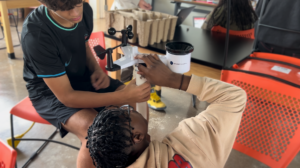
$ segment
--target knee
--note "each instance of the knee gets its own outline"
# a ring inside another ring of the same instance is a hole
[[[94,120],[94,119],[98,113],[93,109],[84,109],[80,111],[79,111],[69,118],[65,125],[63,125],[66,130],[75,134],[81,141],[84,140],[87,135],[87,132],[89,128],[92,124]]]
[[[92,120],[88,120],[84,121],[80,127],[81,127],[80,130],[80,134],[84,139],[87,135],[87,133],[89,128],[92,124],[93,122],[93,118]]]

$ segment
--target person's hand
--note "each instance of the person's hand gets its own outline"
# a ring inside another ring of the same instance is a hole
[[[139,72],[136,72],[139,74],[143,76],[147,79],[147,81],[154,85],[170,87],[174,88],[179,87],[177,83],[179,82],[180,84],[181,76],[181,75],[173,72],[161,61],[157,55],[140,55],[136,56],[136,59],[140,59],[144,61],[147,66],[148,67],[142,66],[144,65],[139,65]]]
[[[125,96],[127,100],[126,100],[128,104],[131,103],[144,102],[149,100],[150,96],[151,86],[149,82],[145,82],[145,83],[139,86],[136,85],[136,79],[133,79],[125,88],[120,91],[123,92],[124,98]]]
[[[143,0],[140,0],[139,5],[138,3],[139,8],[146,10],[151,10],[152,8],[152,6]]]
[[[110,84],[110,80],[107,74],[106,75],[102,69],[97,69],[99,70],[94,71],[92,75],[91,76],[91,82],[93,86],[95,89],[96,90],[103,89],[107,88]]]

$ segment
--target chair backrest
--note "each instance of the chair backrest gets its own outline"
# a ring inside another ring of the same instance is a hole
[[[14,168],[15,166],[16,159],[17,155],[17,152],[12,148],[6,144],[0,139],[0,168]]]
[[[106,48],[105,45],[105,37],[103,32],[101,31],[99,32],[93,32],[90,37],[88,43],[89,41],[89,45],[93,54],[99,65],[106,74],[107,74],[107,70],[105,69],[106,63],[107,65],[106,56],[105,59],[101,60],[97,56],[93,48],[95,48],[93,47],[99,45],[105,49]]]
[[[273,79],[237,71],[231,70],[222,70],[222,75],[221,80],[238,86],[244,89],[247,93],[248,98],[247,103],[233,148],[247,155],[252,157],[273,168],[278,168],[287,167],[300,150],[300,99],[299,88],[283,83]]]
[[[253,53],[249,55],[252,57],[266,59],[278,61],[284,62],[292,64],[299,66],[300,66],[300,59],[298,58],[288,56],[284,55],[271,53],[257,52],[253,52]]]
[[[255,39],[254,34],[254,28],[252,29],[241,31],[230,30],[229,33],[231,35],[233,35],[242,37],[246,38]],[[216,26],[212,27],[211,31],[216,32],[226,33],[227,31],[227,29],[220,26]]]

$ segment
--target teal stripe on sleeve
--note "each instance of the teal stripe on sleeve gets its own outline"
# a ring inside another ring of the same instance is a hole
[[[50,75],[38,75],[36,76],[44,78],[45,76],[45,78],[48,77],[55,77],[60,76],[66,73],[66,71],[63,72],[58,74]]]

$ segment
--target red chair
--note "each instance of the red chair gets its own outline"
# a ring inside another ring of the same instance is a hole
[[[15,166],[17,154],[17,152],[12,148],[8,145],[7,145],[0,139],[0,168],[14,168]]]
[[[254,34],[254,28],[252,29],[241,31],[230,30],[229,33],[231,35],[233,35],[247,38],[254,39],[255,39]],[[211,30],[212,32],[216,32],[225,33],[226,35],[227,29],[220,26],[214,26]]]
[[[49,142],[57,143],[63,145],[70,147],[74,149],[78,150],[80,149],[76,147],[68,144],[57,141],[51,140],[56,134],[57,132],[56,128],[55,130],[48,139],[25,138],[14,138],[13,115],[30,121],[39,123],[44,124],[50,124],[49,122],[45,120],[37,113],[30,100],[27,96],[25,99],[24,99],[12,108],[10,112],[11,126],[12,147],[15,148],[15,141],[45,141],[40,147],[29,159],[23,166],[23,167],[27,167],[31,162],[43,149]],[[16,166],[17,168],[17,163]]]
[[[300,66],[300,59],[295,57],[291,57],[289,56],[283,55],[272,53],[257,52],[253,52],[250,56],[250,57],[262,59],[267,59],[277,61],[285,62],[290,64],[294,64],[298,66]]]
[[[103,48],[105,49],[106,48],[105,43],[105,37],[103,32],[101,31],[99,32],[93,32],[90,37],[88,43],[89,41],[89,45],[93,54],[99,65],[106,74],[107,74],[107,70],[105,69],[106,63],[107,65],[106,57],[102,60],[100,60],[100,59],[96,54],[93,48],[98,45],[99,45]]]
[[[25,99],[24,99],[12,108],[10,112],[11,114],[11,118],[10,116],[11,122],[11,128],[12,144],[13,148],[15,148],[14,144],[16,140],[25,141],[45,141],[43,145],[36,151],[24,165],[23,167],[24,167],[28,166],[31,161],[35,158],[48,143],[49,142],[57,143],[63,145],[79,150],[80,149],[76,147],[68,144],[57,141],[51,140],[57,132],[57,130],[54,131],[48,139],[42,139],[24,138],[20,139],[14,138],[14,137],[13,116],[17,116],[24,119],[34,122],[45,124],[50,124],[49,122],[45,120],[37,113],[30,100],[27,96]],[[93,46],[100,45],[104,48],[105,48],[104,32],[98,32],[96,33],[92,33],[90,38],[89,40],[89,44],[93,53],[101,68],[107,73],[106,68],[105,70],[106,63],[106,59],[102,60],[99,60],[99,59],[96,55],[93,49]],[[17,163],[16,166],[17,168]]]
[[[221,76],[221,80],[235,85],[240,87],[246,91],[248,96],[246,108],[242,118],[240,126],[233,148],[273,168],[280,168],[287,167],[300,150],[300,83],[298,75],[300,76],[300,59],[293,58],[288,56],[266,53],[254,53],[244,60],[234,65],[233,67],[222,70]],[[275,66],[279,67],[276,70]]]

